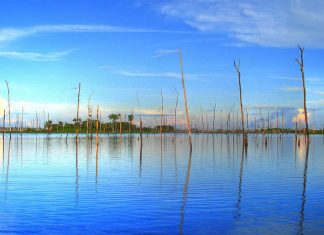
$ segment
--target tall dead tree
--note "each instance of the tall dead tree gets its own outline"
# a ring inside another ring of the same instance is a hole
[[[192,149],[192,140],[191,131],[190,122],[188,106],[186,94],[186,89],[185,85],[184,74],[182,62],[182,53],[180,49],[179,48],[178,54],[179,52],[180,64],[181,71],[182,77],[182,83],[184,95],[184,99],[186,112],[187,125],[189,137],[190,149]]]
[[[163,97],[162,88],[161,90],[161,109],[160,124],[160,134],[162,137],[162,133],[163,119],[163,107],[164,109],[163,104]]]
[[[213,135],[215,132],[215,123],[216,109],[216,104],[214,105],[213,114]]]
[[[76,135],[76,139],[78,138],[79,126],[79,115],[80,99],[80,95],[81,83],[79,83],[78,88],[78,95],[77,104],[77,108],[76,123],[76,129],[75,127]]]
[[[23,117],[24,113],[24,109],[22,106],[22,114],[21,127],[21,133],[25,130],[23,129],[24,127],[24,118]]]
[[[7,88],[8,102],[8,121],[10,136],[10,140],[11,138],[11,131],[12,133],[11,126],[11,116],[10,101],[10,94],[9,85],[7,81],[5,80]]]
[[[236,70],[238,78],[239,89],[240,95],[240,101],[241,117],[242,128],[243,136],[243,142],[246,143],[247,139],[245,132],[244,123],[244,117],[243,104],[242,97],[241,80],[240,65],[240,61],[238,61],[238,65],[235,60],[234,62],[234,66]]]
[[[5,126],[5,121],[6,113],[4,108],[3,113],[3,138],[4,140]]]
[[[98,132],[99,130],[99,105],[97,106],[96,117],[96,143],[98,146],[99,140]]]
[[[303,61],[304,48],[299,46],[298,45],[300,52],[300,59],[296,58],[296,60],[300,67],[302,79],[304,100],[304,113],[305,117],[306,131],[307,140],[309,143],[309,138],[308,121],[307,111],[306,98],[306,87],[305,83],[304,68],[304,59]]]
[[[175,139],[177,124],[177,112],[178,100],[179,94],[178,96],[178,91],[176,90],[175,89],[176,93],[176,101],[175,108],[174,123],[174,135],[173,142]]]
[[[205,130],[204,119],[202,106],[201,109],[201,115],[202,129],[203,133]]]

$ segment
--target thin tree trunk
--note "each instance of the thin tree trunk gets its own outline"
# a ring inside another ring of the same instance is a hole
[[[215,118],[216,108],[216,104],[214,105],[213,116],[213,135],[215,132]]]
[[[24,118],[23,117],[24,113],[24,109],[22,106],[22,119],[21,124],[22,122],[21,127],[21,133],[25,130],[23,129],[24,127],[23,122],[24,124]]]
[[[276,124],[277,134],[279,134],[279,106],[277,109],[277,123]]]
[[[182,83],[184,95],[184,99],[186,112],[187,125],[188,131],[189,136],[190,150],[192,149],[192,142],[191,131],[190,122],[188,106],[186,94],[186,89],[185,85],[184,74],[182,62],[182,53],[180,49],[179,48],[180,65],[182,77]]]
[[[121,138],[122,134],[122,128],[121,124],[122,120],[122,116],[123,115],[119,114],[119,123],[120,135]]]
[[[204,120],[202,106],[201,109],[201,116],[202,128],[203,134],[205,131]]]
[[[282,111],[282,135],[284,132],[284,113]]]
[[[99,106],[97,106],[96,121],[96,143],[98,146],[99,138],[98,134],[99,128],[99,119],[98,121],[99,115]]]
[[[4,114],[3,119],[3,137],[4,139],[5,127],[5,121],[6,113],[4,108],[4,111],[3,116]]]
[[[79,114],[80,98],[80,93],[81,85],[79,82],[78,89],[78,96],[77,105],[77,109],[76,124],[76,130],[75,128],[76,134],[76,141],[78,137],[79,128],[78,130],[79,126]]]
[[[162,137],[162,133],[163,119],[163,94],[161,89],[161,113],[160,120],[161,118],[160,125],[160,134]]]
[[[11,116],[10,101],[10,94],[9,85],[7,81],[5,81],[7,86],[8,102],[8,121],[10,136],[10,140],[11,138]]]
[[[221,130],[223,133],[223,126],[222,113],[223,113],[221,108]]]
[[[240,60],[237,65],[235,61],[234,62],[234,66],[236,70],[238,78],[239,87],[240,97],[240,101],[241,117],[241,121],[243,136],[243,140],[245,146],[247,140],[246,138],[244,126],[244,116],[243,105],[242,96],[241,81],[240,64]]]
[[[177,94],[176,99],[175,109],[174,124],[174,140],[176,135],[177,121],[177,113],[178,99],[178,95],[179,97],[177,90],[176,91],[176,96]]]
[[[304,48],[298,46],[300,50],[300,60],[298,59],[296,59],[297,62],[300,66],[301,73],[303,86],[304,104],[305,123],[306,125],[306,134],[305,132],[307,139],[308,143],[309,142],[309,138],[308,121],[307,111],[306,98],[306,87],[305,83],[304,68],[304,59],[303,61]]]

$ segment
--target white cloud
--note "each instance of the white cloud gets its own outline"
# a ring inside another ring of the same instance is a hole
[[[182,77],[180,72],[152,72],[133,70],[119,70],[114,68],[110,66],[100,66],[100,68],[106,70],[115,74],[127,77],[140,77],[145,78],[143,77],[150,78],[170,78],[181,79]],[[186,80],[197,81],[205,81],[208,79],[219,78],[219,75],[213,74],[197,74],[187,73],[185,74],[185,78]]]
[[[294,116],[292,121],[295,122],[304,122],[305,120],[305,113],[303,108],[299,108],[298,110],[298,114]],[[310,118],[311,113],[309,112],[307,112],[307,116],[309,120]]]
[[[40,25],[42,26],[37,26],[21,28],[4,28],[0,29],[0,42],[10,41],[25,37],[31,36],[36,34],[45,33],[185,33],[187,32],[177,31],[162,30],[150,29],[124,27],[104,25]]]
[[[31,52],[27,52],[7,51],[0,51],[0,57],[2,57],[12,59],[30,60],[33,61],[56,61],[69,54],[72,51],[67,51],[51,53],[43,54],[44,53]]]
[[[203,32],[225,32],[230,36],[240,41],[264,46],[285,47],[294,47],[298,44],[308,47],[324,47],[324,33],[323,29],[324,19],[324,2],[317,0],[302,1],[300,0],[288,0],[284,1],[280,0],[267,1],[245,0],[235,0],[231,1],[219,0],[186,0],[180,1],[170,0],[159,5],[159,10],[163,15],[174,18],[179,18],[185,23]]]

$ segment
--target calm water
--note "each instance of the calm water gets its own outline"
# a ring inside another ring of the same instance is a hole
[[[0,233],[18,234],[105,234],[110,233],[161,234],[245,234],[265,233],[282,234],[324,234],[324,138],[320,136],[313,136],[308,151],[302,138],[299,143],[293,135],[286,135],[280,138],[275,135],[267,136],[267,145],[263,136],[249,136],[249,146],[247,152],[242,151],[242,142],[240,136],[226,135],[197,135],[193,137],[193,150],[190,154],[186,135],[179,135],[173,144],[173,136],[165,135],[162,142],[159,135],[143,136],[143,146],[141,154],[138,136],[101,136],[98,149],[94,139],[93,144],[82,135],[77,146],[74,137],[37,135],[13,135],[11,140],[6,136],[4,141],[0,136]]]

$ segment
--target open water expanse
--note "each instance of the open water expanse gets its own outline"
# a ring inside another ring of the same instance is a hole
[[[101,135],[97,146],[95,136],[92,141],[81,134],[77,145],[74,136],[58,135],[13,134],[11,140],[8,135],[0,139],[0,233],[9,234],[180,234],[324,234],[324,136],[312,136],[308,148],[302,136],[288,135],[257,135],[249,135],[249,144],[247,150],[243,149],[241,135],[216,135],[207,134],[193,135],[193,147],[190,153],[187,135],[180,134],[174,139],[172,134],[158,135],[143,135],[142,149],[138,135],[113,136]]]

